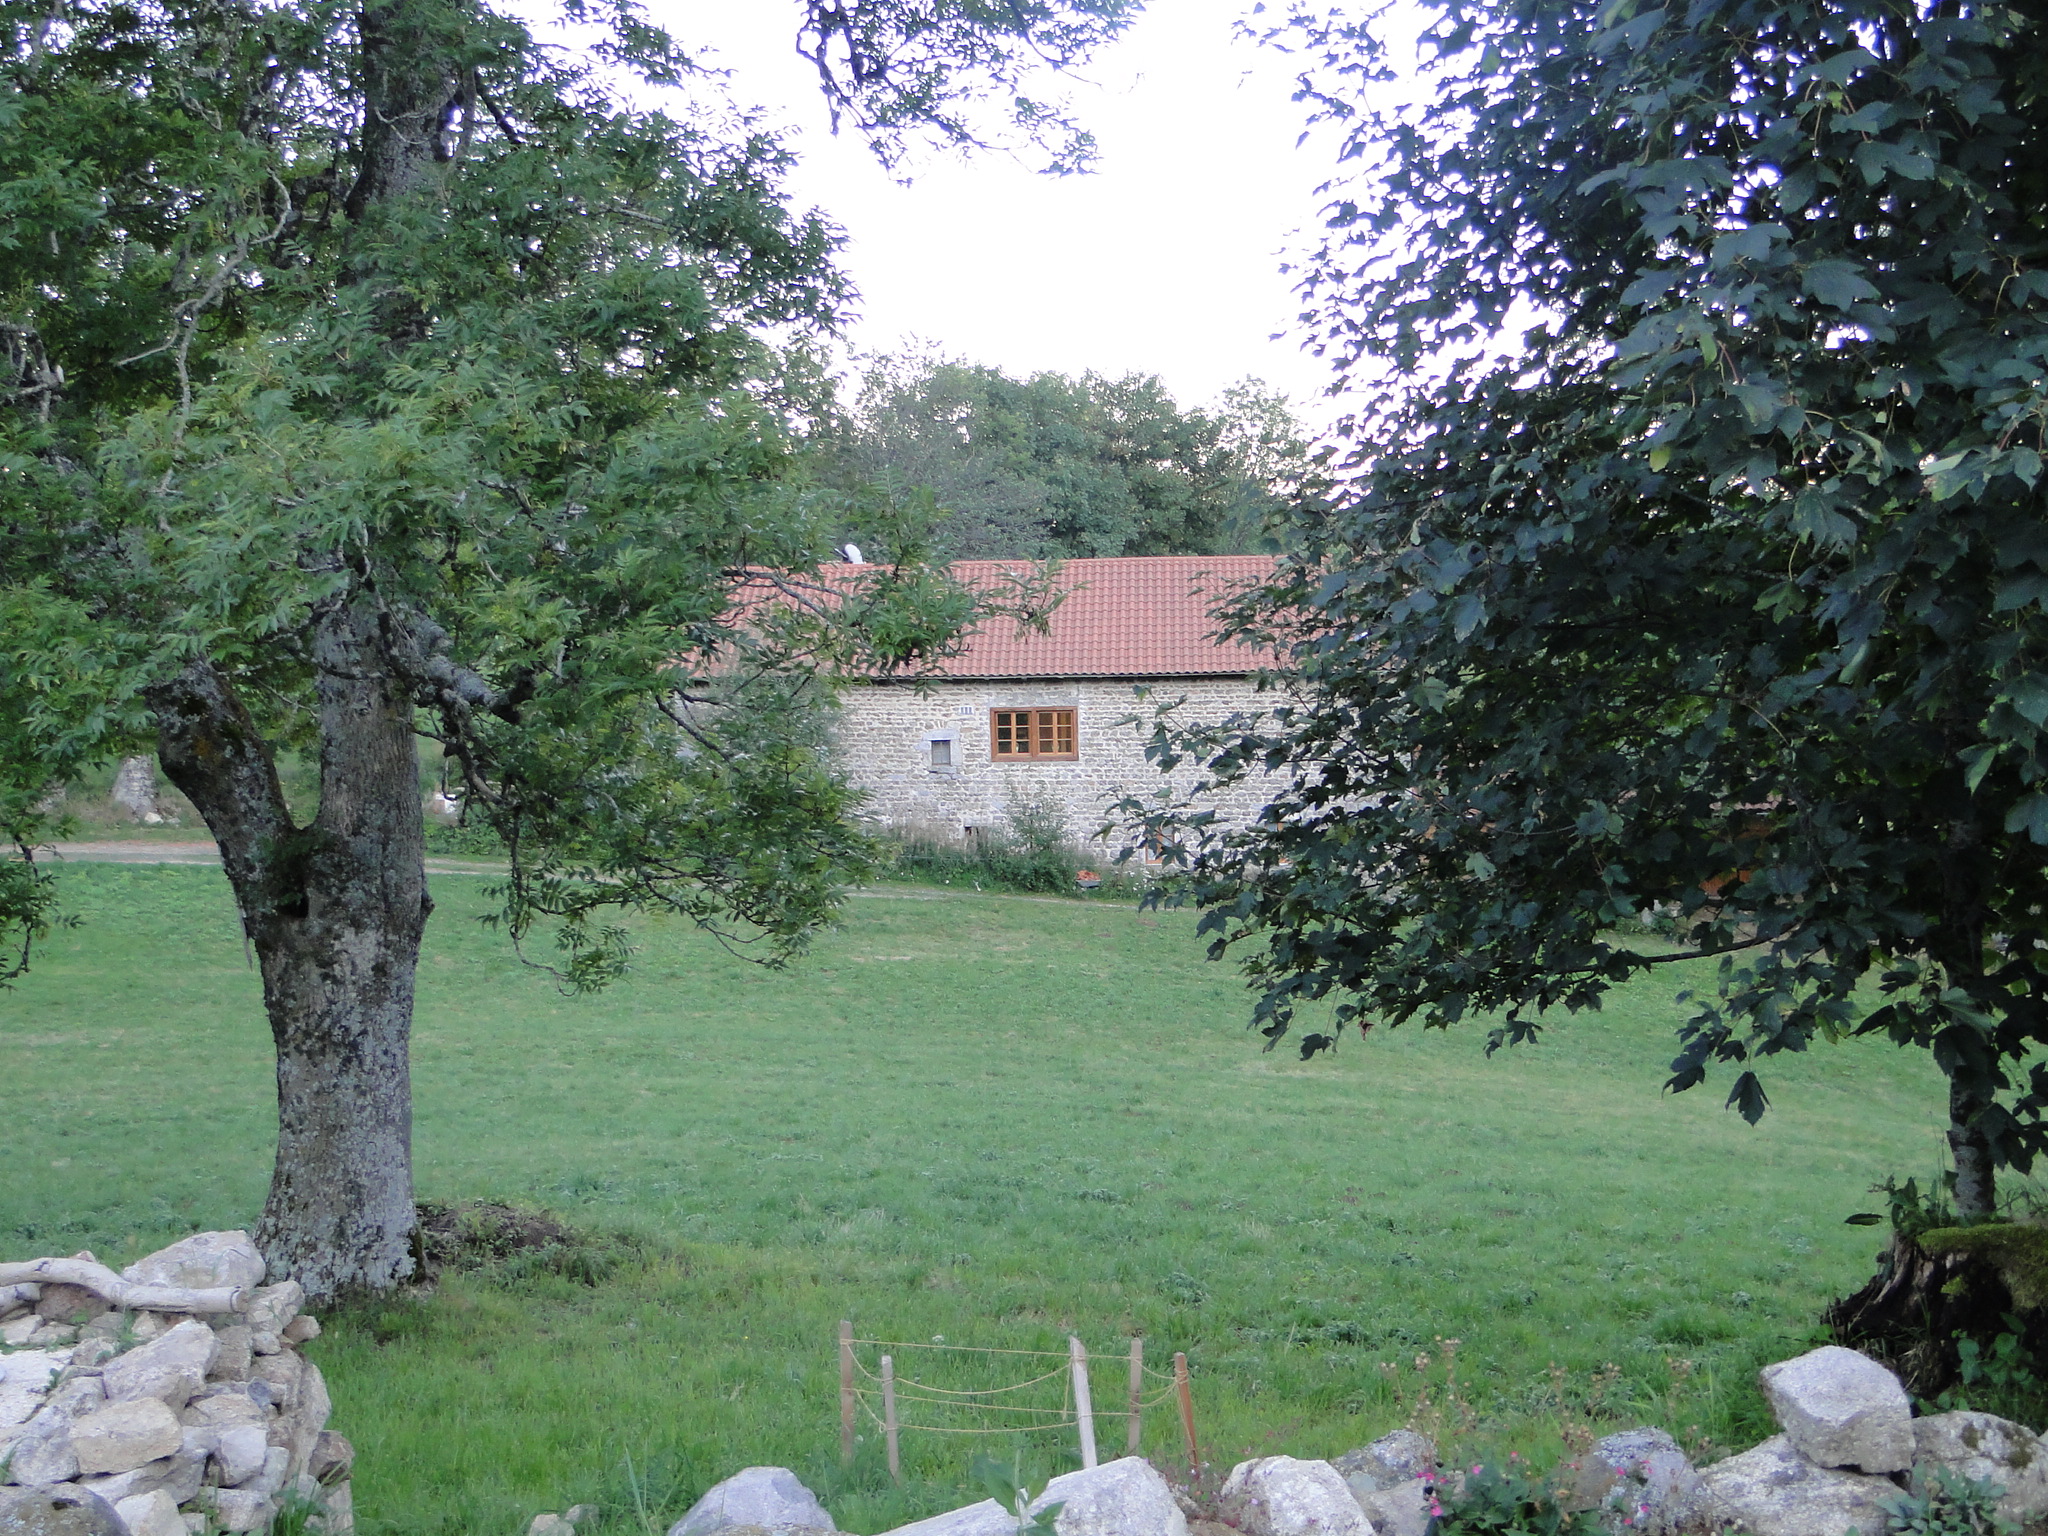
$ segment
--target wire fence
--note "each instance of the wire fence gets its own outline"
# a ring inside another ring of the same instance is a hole
[[[1096,1410],[1090,1379],[1090,1356],[1078,1338],[1072,1338],[1066,1351],[1039,1350],[855,1338],[850,1323],[840,1324],[842,1460],[851,1461],[858,1424],[863,1420],[885,1436],[891,1475],[900,1479],[899,1435],[904,1431],[957,1435],[1015,1435],[1028,1432],[1074,1430],[1078,1435],[1084,1468],[1096,1465],[1095,1418],[1124,1419],[1127,1455],[1138,1452],[1144,1413],[1178,1399],[1191,1457],[1196,1455],[1185,1355],[1176,1355],[1173,1372],[1162,1371],[1145,1363],[1140,1339],[1129,1341],[1127,1388],[1120,1407]],[[996,1357],[1012,1357],[1030,1376],[993,1385],[958,1385],[962,1371],[941,1369],[947,1364],[966,1367],[969,1381],[994,1374],[988,1367],[1008,1363]],[[911,1376],[898,1370],[898,1356],[928,1357]],[[1096,1365],[1107,1366],[1120,1357],[1097,1357]]]

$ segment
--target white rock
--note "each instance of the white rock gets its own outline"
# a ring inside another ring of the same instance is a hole
[[[299,1385],[306,1363],[295,1351],[284,1352],[258,1356],[251,1365],[249,1379],[251,1385],[259,1383],[268,1389],[272,1404],[281,1412],[289,1412],[296,1404]]]
[[[1433,1517],[1430,1479],[1421,1477],[1381,1487],[1361,1488],[1359,1483],[1372,1480],[1369,1474],[1361,1472],[1348,1475],[1345,1480],[1377,1536],[1426,1536]]]
[[[295,1478],[307,1469],[319,1438],[331,1415],[331,1401],[321,1373],[316,1365],[309,1361],[304,1364],[299,1383],[296,1401],[289,1417],[290,1476]]]
[[[1914,1420],[1916,1489],[1924,1468],[1938,1465],[1971,1480],[1988,1482],[2005,1490],[1997,1505],[1998,1515],[2022,1528],[2035,1526],[2048,1511],[2048,1447],[2033,1432],[2018,1424],[1988,1414],[1972,1412],[1952,1412]]]
[[[218,1444],[215,1455],[219,1468],[219,1480],[222,1486],[235,1487],[243,1485],[261,1473],[269,1447],[264,1427],[260,1423],[229,1425],[218,1430]]]
[[[8,1454],[11,1481],[26,1484],[46,1484],[65,1481],[78,1476],[79,1468],[70,1437],[71,1425],[81,1416],[105,1405],[101,1382],[94,1376],[67,1379],[50,1391],[37,1415],[16,1432]]]
[[[1900,1491],[1887,1477],[1820,1468],[1800,1455],[1788,1437],[1780,1434],[1745,1453],[1716,1464],[1701,1473],[1701,1514],[1709,1529],[1737,1523],[1752,1536],[1844,1536],[1853,1528],[1867,1536],[1886,1530],[1887,1516],[1882,1502]]]
[[[575,1527],[559,1513],[547,1512],[535,1516],[529,1525],[527,1536],[571,1536]]]
[[[130,1536],[185,1536],[186,1527],[176,1502],[165,1492],[158,1490],[150,1493],[134,1495],[113,1506]]]
[[[598,1506],[586,1503],[573,1506],[563,1513],[563,1517],[571,1526],[579,1525],[594,1520],[598,1514]]]
[[[247,1378],[253,1359],[252,1330],[242,1323],[215,1328],[219,1343],[215,1359],[208,1373],[210,1380],[242,1380]]]
[[[41,1327],[44,1320],[32,1311],[11,1319],[0,1326],[0,1342],[11,1348],[17,1348],[26,1344],[28,1339]]]
[[[0,1488],[0,1532],[10,1536],[126,1536],[125,1530],[112,1507],[73,1486]]]
[[[175,1503],[184,1504],[198,1492],[203,1482],[204,1458],[189,1455],[182,1451],[126,1472],[82,1479],[80,1484],[114,1505],[128,1497],[161,1490],[167,1493]]]
[[[1016,1516],[992,1498],[977,1504],[960,1508],[894,1529],[885,1536],[1014,1536],[1018,1523]]]
[[[1686,1522],[1699,1495],[1699,1475],[1675,1440],[1662,1429],[1646,1427],[1610,1435],[1595,1443],[1587,1460],[1612,1474],[1616,1482],[1601,1495],[1608,1525],[1655,1533],[1669,1531]]]
[[[1428,1477],[1436,1470],[1437,1450],[1429,1438],[1408,1428],[1391,1432],[1363,1447],[1333,1459],[1331,1464],[1355,1490],[1371,1491]]]
[[[273,1445],[267,1448],[263,1465],[258,1474],[244,1485],[245,1490],[256,1492],[273,1499],[280,1494],[291,1479],[288,1473],[289,1453],[285,1447]]]
[[[220,1347],[217,1334],[205,1324],[189,1318],[154,1339],[106,1362],[101,1369],[110,1402],[154,1399],[180,1410],[202,1386]]]
[[[1165,1479],[1143,1458],[1128,1457],[1053,1478],[1031,1507],[1035,1511],[1057,1502],[1064,1504],[1055,1522],[1059,1536],[1187,1536],[1186,1520]]]
[[[197,1233],[137,1261],[121,1271],[124,1279],[141,1284],[174,1286],[193,1289],[252,1288],[261,1284],[265,1270],[264,1260],[247,1234],[239,1230]]]
[[[209,1425],[221,1428],[250,1424],[262,1426],[272,1417],[267,1407],[259,1404],[248,1391],[246,1383],[232,1383],[219,1390],[213,1390],[194,1397],[181,1415],[182,1422],[196,1425]]]
[[[167,1404],[153,1397],[114,1402],[71,1423],[70,1440],[81,1475],[125,1472],[171,1454],[181,1449],[184,1428]]]
[[[320,1336],[321,1326],[311,1314],[299,1313],[279,1331],[282,1342],[294,1345],[302,1345]]]
[[[1374,1536],[1373,1528],[1349,1486],[1329,1462],[1274,1456],[1239,1464],[1221,1490],[1224,1506],[1237,1518],[1227,1521],[1253,1536]]]
[[[1881,1474],[1910,1467],[1914,1451],[1910,1401],[1897,1378],[1887,1369],[1856,1351],[1830,1345],[1764,1368],[1759,1378],[1770,1407],[1793,1447],[1818,1466]]]
[[[731,1526],[793,1524],[835,1529],[829,1514],[811,1491],[789,1469],[767,1466],[749,1467],[715,1485],[670,1529],[669,1536],[707,1536]]]
[[[26,1350],[0,1356],[0,1427],[24,1423],[42,1407],[54,1379],[71,1363],[73,1352],[67,1349],[48,1350]]]
[[[304,1299],[304,1290],[297,1281],[288,1280],[253,1291],[244,1308],[244,1314],[250,1327],[257,1333],[277,1334],[297,1316]]]
[[[70,1439],[70,1420],[58,1415],[33,1424],[19,1434],[9,1447],[8,1476],[10,1481],[27,1485],[45,1485],[65,1482],[79,1476],[79,1464]]]
[[[329,1536],[346,1536],[353,1531],[352,1496],[352,1485],[349,1479],[345,1479],[325,1490],[323,1496],[324,1514],[318,1518]]]
[[[274,1501],[264,1495],[249,1490],[231,1489],[216,1489],[206,1491],[205,1501],[213,1511],[222,1531],[234,1533],[258,1531],[268,1525],[277,1510]]]

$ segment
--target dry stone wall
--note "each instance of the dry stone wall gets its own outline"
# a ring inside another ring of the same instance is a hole
[[[1128,793],[1157,794],[1165,780],[1143,754],[1147,733],[1119,721],[1150,713],[1158,704],[1186,696],[1179,714],[1190,720],[1217,721],[1234,712],[1271,708],[1277,696],[1257,691],[1248,677],[1199,677],[1182,679],[957,680],[937,683],[924,693],[907,685],[861,684],[847,690],[834,731],[841,764],[869,797],[865,813],[887,827],[949,838],[1005,827],[1010,806],[1053,799],[1061,806],[1076,840],[1091,839],[1114,801]],[[1072,708],[1075,712],[1077,756],[1071,760],[995,761],[992,757],[990,711],[1009,708]],[[1269,797],[1254,783],[1209,801],[1225,820],[1239,824],[1253,819]],[[1198,776],[1191,768],[1172,775],[1173,789],[1184,794]],[[1152,691],[1142,700],[1136,692],[1141,683]]]
[[[1669,1434],[1651,1426],[1609,1435],[1561,1472],[1553,1494],[1584,1536],[1879,1536],[1893,1527],[1893,1502],[1926,1491],[1939,1474],[1967,1479],[1996,1500],[1996,1515],[2022,1536],[2048,1533],[2048,1446],[2026,1427],[1987,1414],[1954,1412],[1914,1418],[1908,1397],[1890,1371],[1857,1352],[1830,1346],[1765,1369],[1760,1384],[1783,1432],[1747,1452],[1696,1469]],[[1429,1536],[1465,1490],[1461,1472],[1439,1468],[1437,1448],[1414,1430],[1399,1430],[1330,1462],[1277,1455],[1240,1463],[1213,1494],[1194,1484],[1173,1485],[1151,1464],[1134,1456],[1054,1479],[1028,1507],[1062,1506],[1054,1522],[1058,1536]],[[753,1466],[712,1488],[667,1536],[828,1536],[836,1527],[822,1503],[787,1469]],[[1015,1536],[1020,1517],[991,1499],[897,1528],[890,1536]]]
[[[306,1509],[309,1527],[336,1536],[352,1530],[351,1446],[327,1426],[331,1404],[321,1372],[299,1349],[320,1333],[295,1281],[264,1285],[264,1262],[244,1232],[199,1233],[115,1273],[88,1253],[0,1266],[0,1453],[8,1485],[0,1488],[0,1529],[77,1532],[77,1536],[182,1536],[201,1531],[263,1531],[289,1502]]]

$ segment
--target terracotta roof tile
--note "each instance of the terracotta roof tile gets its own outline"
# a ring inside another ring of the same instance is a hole
[[[958,678],[1111,676],[1124,677],[1244,674],[1270,661],[1267,655],[1238,644],[1218,646],[1211,611],[1233,590],[1267,577],[1275,564],[1270,556],[1126,557],[1066,560],[1059,568],[1059,585],[1068,593],[1051,617],[1049,634],[1019,633],[1013,620],[991,620],[970,636],[963,652],[940,663],[940,673]],[[969,586],[988,587],[1000,583],[1008,571],[1029,569],[1025,561],[963,561],[950,567]]]

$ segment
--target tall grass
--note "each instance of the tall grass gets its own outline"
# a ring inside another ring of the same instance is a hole
[[[358,1504],[365,1532],[518,1534],[537,1511],[599,1502],[611,1532],[671,1521],[712,1481],[752,1462],[795,1467],[848,1530],[872,1532],[982,1495],[966,1477],[977,1439],[908,1435],[904,1486],[890,1485],[871,1437],[849,1470],[838,1467],[835,1329],[847,1317],[869,1338],[1060,1350],[1070,1330],[1106,1354],[1140,1333],[1154,1362],[1189,1353],[1205,1450],[1224,1466],[1248,1454],[1330,1455],[1431,1412],[1470,1449],[1550,1457],[1568,1428],[1656,1422],[1696,1440],[1743,1447],[1768,1433],[1754,1370],[1809,1343],[1818,1307],[1869,1276],[1875,1236],[1843,1222],[1882,1175],[1930,1170],[1939,1154],[1940,1081],[1923,1054],[1856,1040],[1767,1067],[1774,1110],[1752,1131],[1708,1094],[1660,1095],[1682,976],[1634,986],[1530,1048],[1483,1058],[1478,1032],[1375,1034],[1306,1063],[1245,1033],[1246,996],[1225,969],[1201,962],[1189,918],[1117,905],[891,888],[862,897],[801,966],[767,972],[675,923],[643,922],[637,972],[598,998],[564,998],[480,925],[482,881],[443,876],[421,970],[415,1055],[416,1151],[422,1197],[546,1206],[577,1227],[629,1235],[602,1268],[555,1263],[449,1274],[432,1294],[333,1316],[311,1351],[331,1379],[338,1427],[359,1446]],[[57,935],[34,975],[0,999],[0,1060],[11,1094],[0,1132],[0,1251],[13,1258],[89,1249],[118,1264],[189,1230],[251,1223],[269,1171],[274,1087],[257,977],[246,966],[225,881],[212,869],[76,866],[61,877],[85,925]],[[1041,1477],[1073,1464],[1067,1435],[1023,1436],[1027,1472]],[[1179,1430],[1165,1413],[1147,1422],[1146,1451],[1170,1465]],[[1442,1390],[1443,1340],[1458,1340],[1456,1406]],[[1112,1362],[1095,1383],[1098,1403],[1114,1406],[1122,1367]]]

